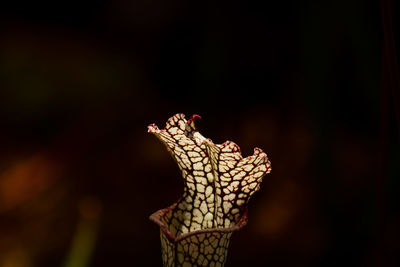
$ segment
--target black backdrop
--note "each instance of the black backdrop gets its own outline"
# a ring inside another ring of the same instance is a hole
[[[273,172],[265,177],[262,187],[249,204],[249,225],[233,236],[226,266],[395,266],[398,252],[400,218],[397,209],[400,154],[392,94],[382,90],[382,63],[383,35],[379,1],[344,0],[332,1],[225,1],[146,0],[73,1],[10,1],[1,5],[0,14],[0,266],[161,266],[159,229],[147,219],[150,214],[173,203],[182,194],[182,183],[178,169],[162,144],[147,132],[147,125],[154,122],[162,128],[170,116],[182,112],[188,117],[195,113],[203,116],[198,126],[202,133],[218,144],[231,139],[240,146],[245,157],[257,146],[270,156]],[[394,21],[396,27],[396,6],[392,6]],[[395,40],[399,31],[394,26]]]

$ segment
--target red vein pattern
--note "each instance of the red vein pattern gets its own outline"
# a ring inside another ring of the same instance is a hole
[[[250,198],[260,187],[263,176],[271,171],[271,165],[266,154],[258,148],[254,148],[254,155],[243,158],[239,148],[235,143],[228,141],[220,145],[214,143],[200,134],[195,127],[195,119],[200,117],[196,115],[186,121],[184,114],[177,114],[168,120],[165,128],[161,130],[154,124],[149,125],[148,131],[154,134],[164,143],[181,170],[184,180],[184,194],[180,200],[168,208],[155,213],[150,218],[160,225],[164,266],[177,266],[173,264],[184,266],[223,266],[231,233],[244,225],[247,220],[246,207]],[[215,238],[214,243],[209,240]]]

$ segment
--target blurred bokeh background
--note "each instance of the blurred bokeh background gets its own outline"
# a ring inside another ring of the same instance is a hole
[[[248,226],[233,236],[226,266],[395,266],[399,251],[400,217],[398,212],[400,160],[399,138],[392,105],[381,98],[382,76],[382,44],[383,38],[379,1],[344,0],[330,1],[230,1],[144,0],[72,1],[7,1],[0,10],[0,267],[46,267],[161,266],[159,228],[147,219],[150,214],[173,203],[182,195],[182,182],[178,168],[162,144],[146,130],[150,122],[164,128],[166,120],[175,113],[198,114],[203,117],[198,126],[202,133],[218,144],[230,139],[240,146],[245,157],[252,154],[254,146],[260,147],[270,156],[273,172],[265,177],[262,188],[250,202]]]

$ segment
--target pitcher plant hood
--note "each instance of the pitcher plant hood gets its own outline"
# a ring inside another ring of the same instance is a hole
[[[195,120],[201,116],[194,115],[187,121],[184,114],[177,114],[168,120],[165,128],[161,130],[154,124],[148,125],[148,131],[154,134],[164,143],[181,170],[184,181],[184,192],[182,197],[174,204],[151,215],[150,219],[160,226],[164,266],[206,266],[210,265],[223,266],[226,259],[227,249],[232,232],[238,230],[247,223],[247,204],[250,198],[260,187],[263,177],[271,171],[271,164],[266,154],[260,148],[254,148],[254,155],[243,158],[239,146],[229,140],[222,144],[215,144],[209,139],[200,134],[195,125]]]

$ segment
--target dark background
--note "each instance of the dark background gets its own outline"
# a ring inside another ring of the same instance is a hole
[[[147,132],[147,125],[154,122],[162,128],[169,117],[177,113],[202,115],[202,119],[198,124],[200,131],[216,143],[232,140],[240,146],[245,157],[252,154],[254,146],[260,147],[270,156],[273,172],[264,178],[263,186],[249,204],[249,224],[232,238],[226,266],[395,266],[399,261],[400,217],[398,212],[400,160],[399,139],[391,96],[382,97],[382,59],[383,37],[379,1],[346,0],[328,1],[223,1],[147,0],[71,1],[9,1],[0,6],[0,267],[161,266],[159,228],[147,219],[150,214],[173,203],[182,195],[182,181],[177,167],[162,144]],[[398,8],[393,6],[394,25]]]

